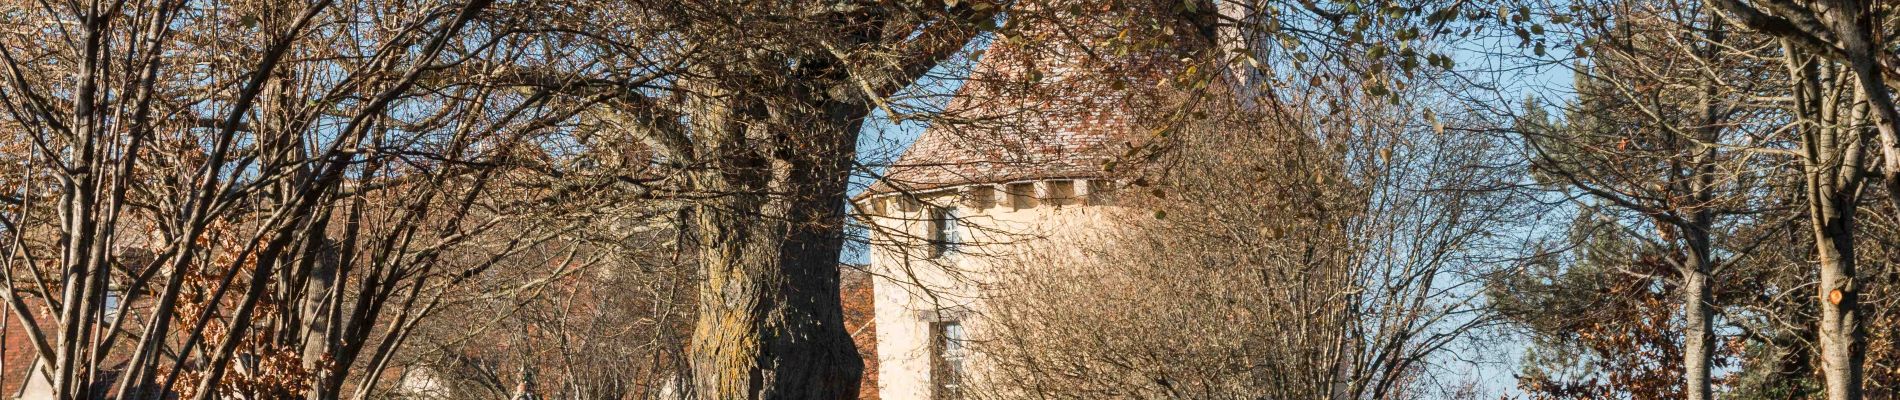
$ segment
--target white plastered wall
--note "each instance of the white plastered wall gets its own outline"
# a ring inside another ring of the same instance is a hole
[[[1090,196],[1088,182],[1074,179],[1069,190],[1059,190],[1061,181],[1024,182],[1013,187],[1031,198],[1029,207],[1019,207],[1010,200],[1011,184],[968,186],[918,194],[913,202],[895,194],[872,198],[873,222],[882,228],[874,230],[870,270],[878,276],[874,284],[879,387],[883,400],[931,399],[931,323],[942,320],[957,320],[971,338],[983,337],[982,311],[986,289],[1005,268],[1026,267],[1064,257],[1080,257],[1079,251],[1070,242],[1104,228],[1113,207],[1106,195]],[[934,259],[921,238],[928,237],[930,208],[955,206],[961,218],[958,232],[962,243],[956,253]],[[972,354],[965,364],[969,374],[982,374],[982,354]],[[1065,199],[1053,197],[1061,193],[1073,196]]]

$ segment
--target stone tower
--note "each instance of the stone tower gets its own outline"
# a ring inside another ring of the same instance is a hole
[[[1136,111],[1159,108],[1153,88],[1167,88],[1205,36],[1178,10],[1129,12],[1156,8],[1102,3],[1055,6],[1013,13],[1015,30],[1005,29],[973,66],[966,81],[935,123],[855,202],[870,215],[872,249],[869,270],[875,276],[876,371],[881,399],[954,399],[982,369],[982,356],[967,345],[982,336],[984,303],[996,278],[1077,255],[1073,244],[1110,225],[1121,211],[1114,201],[1118,180],[1111,167],[1145,133],[1146,117]],[[1151,21],[1167,21],[1160,30],[1133,32],[1125,26],[1158,26]]]

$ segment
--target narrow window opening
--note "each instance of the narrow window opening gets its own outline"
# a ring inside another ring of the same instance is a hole
[[[987,185],[978,185],[970,188],[963,193],[965,204],[973,209],[986,209],[994,205],[995,201],[995,188]]]
[[[959,321],[942,321],[932,323],[932,361],[933,399],[956,399],[960,397],[965,372],[964,367],[967,351],[964,330]]]
[[[1046,195],[1048,202],[1057,206],[1070,205],[1076,202],[1075,186],[1074,181],[1066,180],[1048,181],[1048,192]]]
[[[1026,183],[1014,183],[1007,185],[1006,189],[1012,207],[1016,209],[1026,209],[1036,207],[1035,191],[1034,184],[1025,182]]]
[[[929,217],[930,229],[927,239],[930,247],[930,258],[936,258],[942,257],[954,252],[960,242],[958,224],[959,217],[954,207],[936,207],[931,209]]]
[[[1107,205],[1115,203],[1116,192],[1112,182],[1107,180],[1091,180],[1087,182],[1088,193],[1088,197],[1087,201],[1092,205]]]
[[[914,197],[907,195],[903,195],[897,201],[899,210],[903,212],[917,212],[921,205],[919,201]]]
[[[110,319],[116,317],[121,305],[121,299],[119,293],[110,291],[107,291],[104,301],[105,318]]]

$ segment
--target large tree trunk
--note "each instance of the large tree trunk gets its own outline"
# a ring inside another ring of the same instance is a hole
[[[698,151],[701,160],[716,166],[694,174],[695,187],[713,197],[696,206],[694,221],[702,267],[698,319],[690,347],[696,391],[700,399],[855,399],[863,365],[843,322],[838,265],[844,239],[843,226],[849,172],[862,108],[835,105],[801,113],[804,104],[766,110],[765,105],[733,105],[740,100],[720,99],[722,105],[700,109],[716,111],[696,116],[696,129],[709,144]]]

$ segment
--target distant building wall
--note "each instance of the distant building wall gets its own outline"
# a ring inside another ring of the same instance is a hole
[[[43,377],[29,376],[29,371],[33,371],[38,364],[38,357],[25,327],[14,314],[10,307],[0,305],[0,316],[5,320],[0,322],[5,328],[0,330],[0,360],[0,393],[7,399],[52,399],[49,385]],[[53,332],[42,330],[48,334]]]

